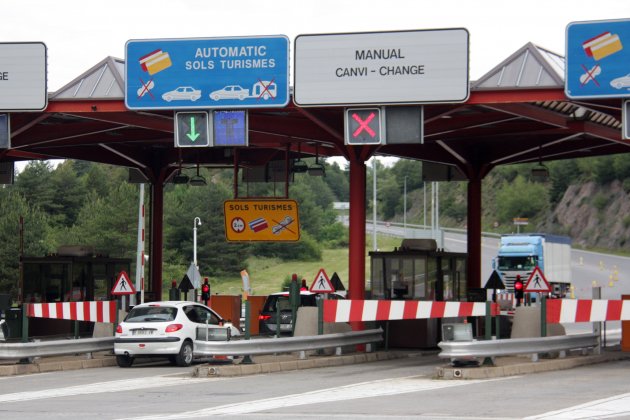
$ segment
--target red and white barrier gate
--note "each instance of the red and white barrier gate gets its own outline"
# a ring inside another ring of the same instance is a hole
[[[547,323],[568,323],[591,322],[616,321],[626,321],[630,320],[630,300],[599,300],[551,299],[546,301],[546,315]]]
[[[323,306],[324,322],[349,322],[395,320],[412,319],[423,319],[453,317],[486,316],[486,302],[455,302],[433,301],[417,301],[409,300],[405,301],[393,300],[325,300]],[[499,315],[499,305],[491,303],[491,316]]]
[[[33,317],[61,319],[83,321],[114,323],[116,318],[117,301],[85,301],[83,302],[67,302],[45,303],[35,303],[27,304],[27,317]]]

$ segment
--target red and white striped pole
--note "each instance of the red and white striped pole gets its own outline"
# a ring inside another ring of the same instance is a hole
[[[144,252],[145,234],[145,219],[144,196],[144,185],[142,182],[139,186],[139,202],[138,225],[137,250],[136,267],[136,277],[135,282],[136,290],[140,290],[140,303],[144,303],[144,284],[145,262]],[[132,303],[135,303],[136,296],[132,296]]]

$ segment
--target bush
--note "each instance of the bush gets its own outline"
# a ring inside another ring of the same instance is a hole
[[[604,194],[600,192],[593,199],[593,206],[599,210],[600,211],[602,211],[607,206],[609,201],[608,197]]]

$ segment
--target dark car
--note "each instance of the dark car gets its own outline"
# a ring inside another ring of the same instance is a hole
[[[280,334],[290,334],[293,329],[292,320],[293,320],[291,307],[288,292],[280,292],[268,296],[259,317],[259,330],[260,334],[265,334],[269,335],[276,334],[277,326],[276,316],[278,308],[280,309]],[[313,307],[317,306],[317,301],[323,298],[323,295],[303,290],[300,292],[301,306]],[[344,299],[343,295],[336,293],[330,293],[328,299]]]

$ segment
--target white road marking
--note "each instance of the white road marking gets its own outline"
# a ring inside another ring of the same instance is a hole
[[[123,419],[126,420],[172,419],[191,418],[206,418],[217,415],[235,415],[253,413],[268,410],[312,404],[317,404],[355,399],[376,397],[434,390],[459,386],[474,385],[481,382],[486,382],[490,380],[471,380],[461,381],[428,379],[423,377],[413,376],[408,377],[388,379],[354,384],[333,388],[329,388],[303,393],[265,399],[235,403],[193,411],[169,414],[158,416],[154,415]],[[492,379],[501,380],[505,378]]]
[[[147,377],[144,378],[114,381],[89,384],[61,388],[22,392],[0,395],[0,403],[20,402],[27,401],[71,396],[80,395],[113,392],[129,391],[139,389],[156,388],[192,384],[202,382],[207,383],[208,379],[189,378],[181,377]]]
[[[627,393],[603,399],[597,400],[560,410],[552,411],[535,416],[527,417],[528,420],[541,419],[571,419],[575,420],[580,419],[601,419],[625,416],[630,416],[630,393]]]

